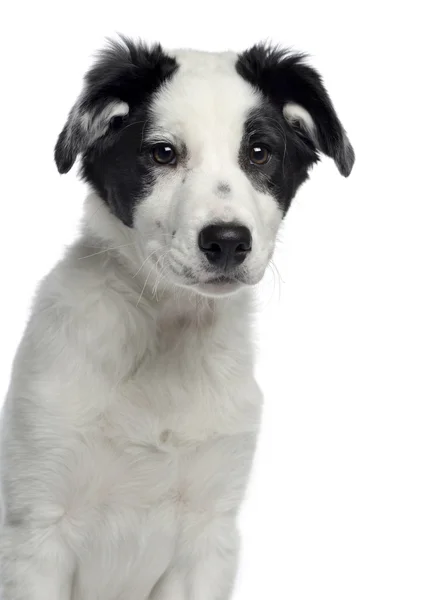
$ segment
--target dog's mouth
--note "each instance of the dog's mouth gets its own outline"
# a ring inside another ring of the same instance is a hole
[[[236,283],[240,284],[241,282],[238,278],[231,276],[223,275],[219,275],[221,276],[210,277],[212,278],[208,279],[200,283],[207,285],[209,284],[214,285],[227,285]]]
[[[239,289],[244,283],[242,279],[234,274],[214,274],[203,280],[196,281],[192,286],[200,293],[209,296],[223,296],[232,294]]]
[[[180,270],[174,269],[171,264],[171,270],[176,277],[181,277],[182,281],[179,283],[184,287],[194,289],[202,294],[210,296],[217,296],[228,295],[234,292],[244,285],[249,284],[245,279],[245,274],[237,270],[229,272],[215,272],[208,270],[198,273],[188,266],[183,266]]]

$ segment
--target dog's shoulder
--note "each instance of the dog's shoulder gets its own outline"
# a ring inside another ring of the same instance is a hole
[[[77,244],[68,250],[63,258],[41,282],[35,296],[30,317],[14,363],[12,383],[16,385],[28,381],[34,386],[38,380],[50,381],[51,386],[59,385],[65,389],[65,382],[78,381],[83,386],[88,379],[107,379],[109,384],[125,375],[140,358],[143,353],[147,338],[153,338],[152,320],[144,318],[134,301],[131,290],[116,271],[115,263],[101,256],[89,256],[81,245]]]

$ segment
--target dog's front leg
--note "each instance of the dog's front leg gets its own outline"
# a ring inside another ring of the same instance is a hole
[[[231,533],[227,529],[222,537],[217,536],[214,540],[203,540],[199,543],[200,549],[196,556],[195,563],[189,573],[188,580],[188,591],[187,600],[229,600],[233,588],[238,562],[238,550],[239,544],[237,531],[235,527]]]
[[[42,528],[28,524],[6,525],[0,530],[0,600],[70,600],[73,570],[73,559],[71,553],[61,540],[57,525],[53,525]]]
[[[209,521],[207,525],[197,528],[189,523],[182,538],[175,563],[171,569],[166,573],[153,591],[149,600],[229,600],[232,591],[238,563],[239,537],[233,517],[222,516]]]

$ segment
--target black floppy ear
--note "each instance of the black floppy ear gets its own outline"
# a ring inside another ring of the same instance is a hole
[[[55,149],[55,159],[59,172],[63,174],[70,170],[79,154],[84,152],[107,133],[114,117],[125,117],[129,111],[129,105],[115,98],[109,98],[90,104],[86,99],[86,94],[82,95],[71,110],[67,122],[59,136]]]
[[[241,54],[237,64],[238,73],[260,90],[283,110],[284,116],[289,124],[301,130],[321,152],[334,159],[341,174],[347,177],[351,172],[355,159],[355,155],[346,133],[338,117],[320,76],[317,71],[305,63],[306,55],[298,54],[265,45],[259,44]]]
[[[109,41],[107,48],[100,52],[98,59],[85,76],[84,89],[70,112],[68,119],[58,139],[55,149],[55,161],[60,173],[66,173],[70,170],[79,154],[85,152],[92,147],[108,138],[113,130],[112,125],[121,119],[126,119],[156,86],[176,70],[176,60],[165,54],[159,44],[149,47],[142,43],[136,43],[122,36],[119,41]]]

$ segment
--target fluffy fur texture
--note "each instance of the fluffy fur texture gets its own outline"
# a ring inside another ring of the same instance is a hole
[[[318,74],[299,57],[259,45],[241,55],[179,51],[169,53],[125,40],[108,47],[86,77],[84,89],[61,134],[54,154],[60,172],[67,172],[81,153],[83,176],[90,185],[82,236],[41,284],[16,360],[3,415],[1,441],[2,527],[0,541],[2,600],[228,600],[236,573],[238,550],[237,515],[244,493],[255,448],[262,398],[254,379],[251,341],[251,286],[261,279],[273,252],[277,231],[294,195],[321,151],[333,157],[344,176],[350,174],[354,154]],[[214,230],[250,231],[250,244],[224,236],[211,242],[205,251],[198,242],[202,230],[213,224]],[[212,262],[210,253],[239,252],[235,260]]]

